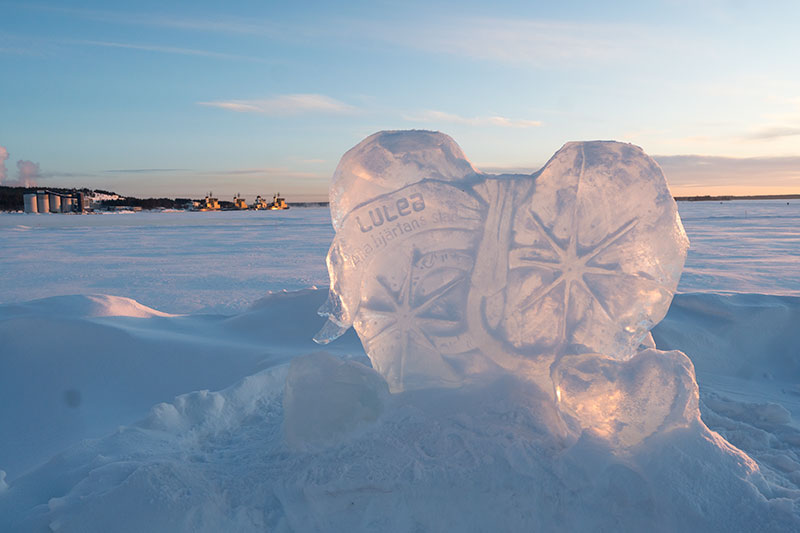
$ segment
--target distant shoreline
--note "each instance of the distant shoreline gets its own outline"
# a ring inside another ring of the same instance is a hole
[[[720,201],[743,200],[781,200],[800,199],[800,194],[785,194],[781,195],[752,195],[740,196],[730,195],[712,196],[708,195],[700,196],[676,196],[673,198],[677,201],[687,201],[691,202],[702,201]]]
[[[143,199],[132,197],[122,197],[110,191],[96,189],[92,190],[87,188],[73,189],[51,187],[45,189],[49,192],[54,191],[58,193],[72,193],[81,192],[91,197],[99,195],[101,199],[94,202],[91,207],[96,210],[107,211],[119,210],[126,208],[133,210],[152,210],[167,209],[188,210],[194,200],[187,198],[174,199],[170,198],[149,198]],[[795,194],[749,195],[715,195],[673,196],[674,200],[680,202],[720,202],[738,200],[800,200],[800,193]],[[0,184],[0,212],[15,212],[23,210],[23,197],[25,193],[37,192],[46,188],[36,187],[5,186]],[[326,208],[330,206],[328,201],[298,201],[286,203],[291,207],[299,208],[310,207]],[[220,202],[222,211],[241,210],[235,209],[232,202]]]

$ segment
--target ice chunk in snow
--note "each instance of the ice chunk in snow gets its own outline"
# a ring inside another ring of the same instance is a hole
[[[625,448],[637,445],[652,434],[690,425],[699,421],[699,394],[692,364],[686,355],[678,351],[664,352],[649,348],[628,361],[619,361],[597,354],[566,355],[554,366],[553,375],[559,408],[571,421],[577,434],[588,431],[608,441],[616,448]]]
[[[388,393],[386,382],[372,369],[354,361],[344,361],[323,352],[297,358],[292,361],[286,380],[283,399],[284,413],[284,432],[287,443],[296,448],[311,448],[333,443],[337,439],[356,429],[362,423],[375,421],[381,413]]]
[[[330,301],[319,311],[330,319],[316,339],[324,344],[354,325],[375,368],[386,378],[392,390],[460,384],[477,376],[502,370],[527,375],[548,389],[550,365],[565,354],[600,353],[621,361],[632,357],[651,329],[666,314],[683,268],[688,242],[661,169],[638,146],[606,141],[567,143],[537,174],[492,176],[476,172],[450,137],[433,131],[377,132],[344,155],[331,184],[331,208],[336,234],[327,258],[331,287]]]

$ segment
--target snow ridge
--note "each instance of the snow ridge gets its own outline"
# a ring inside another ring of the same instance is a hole
[[[93,430],[106,436],[96,439],[60,437],[61,453],[36,468],[7,476],[0,484],[0,530],[119,531],[323,531],[496,530],[500,523],[509,530],[721,531],[791,531],[800,528],[798,405],[790,346],[800,334],[775,319],[800,312],[800,298],[742,295],[681,294],[654,335],[660,349],[680,348],[693,356],[694,366],[677,351],[640,360],[636,378],[616,373],[612,362],[589,366],[583,360],[565,361],[566,386],[593,371],[604,374],[628,400],[604,403],[614,425],[630,426],[625,406],[639,402],[641,391],[629,385],[652,373],[652,365],[676,365],[673,403],[654,402],[648,409],[662,414],[665,423],[615,432],[632,438],[612,438],[581,408],[580,388],[564,388],[562,399],[572,404],[573,418],[563,418],[514,378],[456,390],[421,390],[386,396],[354,338],[343,338],[346,347],[337,353],[302,356],[312,345],[286,342],[272,358],[265,358],[264,343],[301,316],[309,316],[324,298],[324,290],[275,295],[236,317],[132,317],[118,316],[75,318],[72,323],[105,327],[107,340],[127,338],[132,347],[122,357],[155,370],[176,394],[190,383],[175,378],[209,365],[186,362],[213,333],[239,331],[214,349],[222,355],[216,372],[238,360],[251,362],[238,368],[237,384],[210,393],[207,385],[135,415],[140,421],[112,430],[125,416],[118,412]],[[298,431],[288,440],[288,425],[307,418],[287,412],[288,385],[296,398],[313,398],[333,415],[362,414],[334,431]],[[33,307],[0,306],[0,327],[7,343],[25,339],[34,326],[46,338],[61,318],[43,315],[33,320]],[[174,332],[169,349],[148,360],[141,357],[153,349],[141,344],[159,333]],[[755,307],[783,333],[782,344],[756,334],[764,325],[752,318]],[[137,375],[119,364],[116,370],[135,382],[127,394],[133,398],[154,373]],[[60,391],[76,377],[77,367],[63,369],[48,386]],[[729,327],[757,340],[739,350],[728,341]],[[308,372],[306,361],[336,369],[336,380]],[[72,420],[95,402],[93,389],[86,388]],[[19,398],[5,380],[0,390],[0,406]],[[43,348],[16,362],[16,372],[47,352]],[[4,414],[5,434],[15,436],[22,429]],[[2,352],[0,376],[9,376],[9,352]],[[251,331],[260,316],[266,331]],[[700,408],[693,372],[698,371]],[[759,374],[738,371],[759,367]],[[309,337],[316,324],[305,325]],[[34,409],[53,409],[44,403]]]

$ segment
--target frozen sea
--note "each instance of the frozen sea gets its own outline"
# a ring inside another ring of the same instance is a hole
[[[238,313],[270,291],[293,290],[329,284],[324,259],[333,235],[328,208],[298,208],[286,211],[208,212],[157,212],[93,215],[52,215],[0,214],[0,303],[12,303],[53,296],[77,294],[106,294],[131,298],[147,306],[169,313]],[[679,208],[691,245],[678,292],[737,292],[788,295],[800,295],[800,201],[680,202]]]
[[[661,409],[660,393],[684,386],[685,413],[679,402],[666,406],[690,420],[626,451],[609,451],[607,442],[590,432],[568,448],[548,438],[535,397],[505,381],[494,387],[393,394],[377,422],[358,422],[373,407],[367,358],[353,331],[325,347],[326,355],[310,340],[324,321],[315,314],[328,293],[324,258],[333,234],[327,209],[313,208],[277,212],[143,213],[75,216],[0,214],[0,531],[516,531],[533,529],[568,531],[800,531],[800,201],[681,202],[679,206],[691,246],[679,288],[666,317],[652,332],[661,356],[636,359],[632,372],[687,359],[668,350],[681,350],[692,360],[681,375],[697,379],[648,381],[618,376],[635,411]],[[619,396],[598,394],[593,404],[614,414]],[[291,444],[287,431],[309,438],[308,448]],[[295,391],[293,408],[286,409],[286,392]]]
[[[284,211],[168,212],[150,212],[92,215],[58,215],[0,214],[0,302],[7,303],[69,294],[106,294],[132,298],[145,305],[168,313],[233,313],[241,310],[270,291],[293,290],[329,284],[324,259],[333,235],[328,208],[297,208]]]

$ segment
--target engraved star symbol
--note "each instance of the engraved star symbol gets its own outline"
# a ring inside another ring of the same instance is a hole
[[[435,306],[439,302],[466,280],[467,272],[461,272],[429,292],[423,294],[418,288],[420,280],[419,275],[415,276],[415,258],[418,253],[414,252],[409,260],[404,278],[398,289],[394,289],[389,281],[383,275],[376,278],[379,289],[375,295],[362,305],[359,314],[360,329],[371,346],[391,345],[399,354],[399,368],[404,368],[405,361],[412,353],[411,346],[436,353],[439,351],[434,336],[443,335],[460,327],[462,321],[448,312],[446,317]],[[399,345],[392,344],[386,336],[398,336]]]
[[[574,283],[595,299],[608,317],[613,320],[612,312],[605,304],[604,300],[585,281],[585,275],[618,276],[620,272],[608,266],[593,264],[593,260],[611,248],[634,228],[638,222],[634,220],[628,221],[588,250],[578,251],[578,242],[577,227],[565,245],[561,245],[533,211],[528,211],[540,232],[557,256],[555,262],[539,259],[541,248],[533,247],[519,247],[510,252],[510,266],[515,267],[533,267],[552,271],[554,275],[551,281],[543,285],[527,296],[518,306],[524,310],[529,309],[550,293],[564,285],[564,312],[568,311],[570,292]],[[567,332],[561,331],[562,337]]]
[[[559,239],[533,209],[528,207],[525,228],[543,237],[532,244],[511,249],[509,253],[509,269],[529,269],[533,275],[529,279],[540,280],[538,286],[535,282],[523,287],[515,306],[518,313],[530,317],[533,311],[538,318],[553,312],[556,325],[554,333],[559,343],[572,339],[576,320],[585,309],[587,303],[611,323],[617,323],[622,313],[627,313],[628,309],[622,309],[611,300],[634,290],[654,294],[662,290],[660,284],[648,273],[639,271],[632,273],[624,271],[624,265],[627,261],[624,240],[638,226],[638,218],[627,220],[594,244],[585,245],[580,242],[577,222],[572,224],[572,233],[566,238]],[[577,221],[577,200],[572,220]],[[635,327],[627,326],[626,331],[634,331]],[[575,304],[574,299],[584,300]]]

